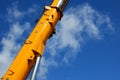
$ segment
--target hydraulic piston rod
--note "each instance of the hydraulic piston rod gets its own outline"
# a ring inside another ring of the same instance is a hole
[[[33,70],[32,75],[30,80],[35,80],[36,78],[37,71],[41,60],[41,58],[42,57],[38,56]]]
[[[66,8],[65,7],[69,1],[70,0],[54,0],[52,4],[52,6],[56,6],[58,8],[62,11]]]

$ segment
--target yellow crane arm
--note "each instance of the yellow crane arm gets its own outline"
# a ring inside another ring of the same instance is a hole
[[[53,0],[52,4],[49,6],[45,6],[45,10],[46,9],[41,18],[38,22],[33,30],[29,36],[24,43],[24,44],[18,53],[18,55],[17,55],[7,71],[6,71],[5,75],[0,79],[4,80],[26,80],[27,77],[30,72],[36,61],[37,57],[42,57],[46,42],[52,33],[55,29],[55,26],[58,21],[59,20],[60,20],[62,16],[62,12],[64,9],[69,0]]]

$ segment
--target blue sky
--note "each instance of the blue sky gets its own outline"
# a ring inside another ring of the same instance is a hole
[[[99,0],[101,1],[95,0],[70,0],[70,1],[67,7],[64,12],[64,16],[62,20],[58,22],[57,26],[57,34],[52,37],[52,38],[48,40],[41,64],[38,72],[37,79],[38,80],[56,80],[54,79],[61,80],[120,80],[120,35],[119,37],[120,29],[120,23],[119,13],[120,15],[119,5],[120,1],[118,0]],[[49,3],[53,0],[31,0],[27,1],[19,0],[0,0],[0,38],[0,76],[3,75],[3,74],[18,51],[26,38],[34,27],[35,25],[34,21],[42,15],[44,5],[49,5]]]

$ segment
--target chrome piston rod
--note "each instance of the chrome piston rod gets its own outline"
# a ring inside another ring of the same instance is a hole
[[[70,1],[68,0],[59,0],[58,5],[57,3],[57,7],[61,10],[63,10],[68,2]]]
[[[36,60],[36,62],[33,70],[32,75],[30,80],[35,80],[36,78],[37,71],[41,60],[41,57],[39,55]]]
[[[53,0],[53,3],[55,2],[56,4],[53,4],[53,7],[56,7],[60,9],[62,12],[69,1],[69,0]],[[56,2],[57,2],[57,3]]]

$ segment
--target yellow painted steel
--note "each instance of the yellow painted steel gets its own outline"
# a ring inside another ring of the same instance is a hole
[[[15,58],[14,60],[7,71],[6,72],[4,76],[3,75],[2,80],[25,80],[30,72],[31,70],[31,69],[35,63],[36,59],[37,56],[41,56],[42,57],[45,46],[47,40],[50,36],[54,30],[55,28],[55,26],[58,21],[62,16],[62,10],[60,10],[57,6],[57,5],[59,1],[60,0],[54,0],[50,6],[46,6],[45,9],[46,9],[41,18],[38,22],[34,29],[33,30],[30,35],[26,40],[24,43],[24,44],[20,50],[18,54]]]

